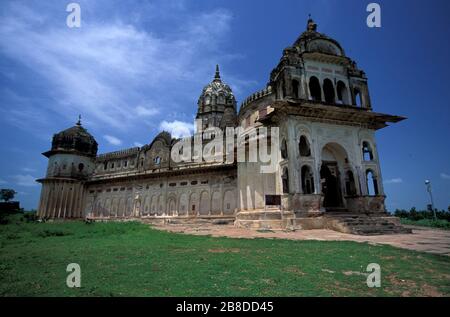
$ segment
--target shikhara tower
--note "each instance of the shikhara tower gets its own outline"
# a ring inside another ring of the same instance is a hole
[[[248,141],[254,131],[260,127],[278,127],[280,144],[274,144],[277,155],[274,173],[260,173],[262,163],[255,162],[211,163],[206,162],[176,163],[171,158],[170,153],[177,141],[167,132],[162,132],[150,142],[142,147],[97,155],[97,144],[92,136],[79,124],[54,136],[51,151],[44,153],[49,159],[49,168],[46,177],[40,181],[43,185],[39,210],[39,217],[111,219],[136,218],[158,221],[174,218],[230,221],[239,226],[254,228],[329,228],[341,231],[365,234],[387,232],[405,232],[393,217],[387,217],[384,204],[385,197],[374,131],[387,126],[388,122],[402,121],[403,117],[377,113],[372,110],[367,77],[346,54],[337,41],[317,31],[317,24],[309,18],[306,29],[291,46],[284,49],[281,60],[271,73],[266,88],[247,97],[236,114],[236,100],[230,87],[222,81],[218,65],[213,79],[203,90],[198,100],[196,119],[201,120],[194,137],[201,137],[201,132],[211,127],[240,127],[244,131],[243,146],[248,150]]]
[[[202,121],[202,131],[204,131],[208,128],[213,127],[217,127],[224,129],[227,127],[234,127],[236,124],[236,100],[230,87],[222,81],[219,69],[219,65],[216,65],[216,70],[214,78],[212,82],[205,86],[198,100],[198,109],[196,119]],[[197,131],[201,128],[198,126]]]

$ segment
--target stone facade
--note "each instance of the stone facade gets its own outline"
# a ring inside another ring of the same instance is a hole
[[[38,216],[52,218],[76,218],[85,217],[97,219],[142,218],[232,218],[237,226],[278,228],[295,224],[295,219],[307,219],[313,228],[321,225],[318,218],[327,213],[340,212],[383,215],[385,213],[383,184],[374,131],[405,118],[373,112],[365,73],[347,56],[338,42],[319,32],[315,23],[310,19],[307,24],[307,30],[289,47],[284,50],[281,60],[271,73],[267,87],[245,99],[237,114],[236,101],[231,88],[222,81],[218,66],[213,81],[204,88],[199,98],[197,116],[198,122],[196,134],[191,138],[202,137],[203,130],[214,127],[239,127],[243,133],[244,146],[248,152],[248,140],[261,127],[279,127],[279,145],[269,141],[269,148],[276,146],[275,172],[261,173],[262,162],[175,162],[170,155],[179,140],[162,131],[149,145],[97,155],[97,142],[79,123],[74,127],[54,135],[51,151],[44,153],[50,159],[46,177],[40,181],[43,185]]]

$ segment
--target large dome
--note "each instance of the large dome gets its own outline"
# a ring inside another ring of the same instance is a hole
[[[299,48],[301,53],[306,52],[310,52],[312,53],[317,52],[326,54],[331,55],[341,56],[345,56],[344,51],[339,43],[335,40],[322,33],[317,32],[317,24],[310,18],[307,23],[307,29],[300,36],[295,42],[293,46]]]
[[[79,120],[76,125],[72,127],[55,134],[54,135],[52,141],[52,147],[50,152],[61,151],[77,152],[77,153],[86,155],[91,156],[96,156],[98,147],[97,143],[93,136],[82,126],[80,120]]]

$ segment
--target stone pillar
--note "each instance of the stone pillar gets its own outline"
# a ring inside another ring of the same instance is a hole
[[[62,200],[62,201],[58,215],[58,218],[63,218],[66,211],[67,205],[67,199],[69,192],[68,194],[70,184],[64,181],[63,183]]]
[[[359,183],[360,187],[360,192],[361,196],[368,195],[367,188],[366,176],[364,171],[362,167],[358,166],[357,168],[358,174]]]

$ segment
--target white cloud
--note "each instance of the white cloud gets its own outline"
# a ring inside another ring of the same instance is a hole
[[[194,130],[194,124],[189,123],[176,120],[171,122],[163,121],[162,121],[160,125],[160,129],[168,132],[171,133],[172,137],[177,138],[184,137],[192,135],[192,134]]]
[[[138,142],[134,142],[133,145],[136,147],[142,147],[143,145],[143,144]]]
[[[8,111],[9,120],[29,130],[34,125],[28,124],[34,118],[41,118],[40,113],[55,113],[70,120],[81,113],[87,122],[100,126],[105,125],[124,130],[134,127],[140,116],[154,116],[157,110],[144,106],[133,106],[145,100],[145,104],[176,104],[173,99],[184,100],[186,96],[192,97],[194,90],[205,83],[205,76],[211,74],[219,51],[221,58],[226,58],[221,45],[226,39],[230,29],[232,16],[228,10],[219,9],[194,14],[183,11],[183,6],[172,6],[170,18],[177,21],[172,32],[157,32],[153,26],[153,19],[145,19],[145,28],[130,17],[139,10],[126,9],[113,18],[84,20],[81,29],[70,29],[55,21],[55,16],[59,18],[60,14],[47,4],[39,2],[12,3],[2,6],[0,17],[0,53],[35,72],[47,86],[53,100],[38,108],[31,99],[20,109],[13,104]],[[167,6],[164,1],[149,7],[139,4],[143,11],[139,15],[157,17],[159,12],[164,13]],[[106,1],[101,4],[104,13],[115,10],[114,5]],[[89,1],[81,5],[88,10],[96,5]],[[50,128],[54,121],[49,119]]]
[[[35,172],[36,170],[36,169],[25,167],[21,169],[22,171],[27,172]]]
[[[449,174],[442,172],[441,174],[440,172],[440,177],[445,180],[450,180],[450,174]]]
[[[394,178],[386,180],[383,182],[386,184],[394,184],[403,183],[403,182],[402,178]]]
[[[20,186],[30,187],[32,186],[36,186],[39,184],[36,182],[36,178],[31,175],[27,174],[25,175],[19,174],[17,175],[13,175],[11,178],[13,179],[14,183]]]
[[[122,143],[122,141],[118,138],[114,136],[108,135],[104,135],[104,139],[109,143],[112,145],[121,145]]]
[[[135,109],[137,115],[142,116],[153,116],[159,113],[159,110],[156,108],[149,108],[141,106],[137,106]]]

